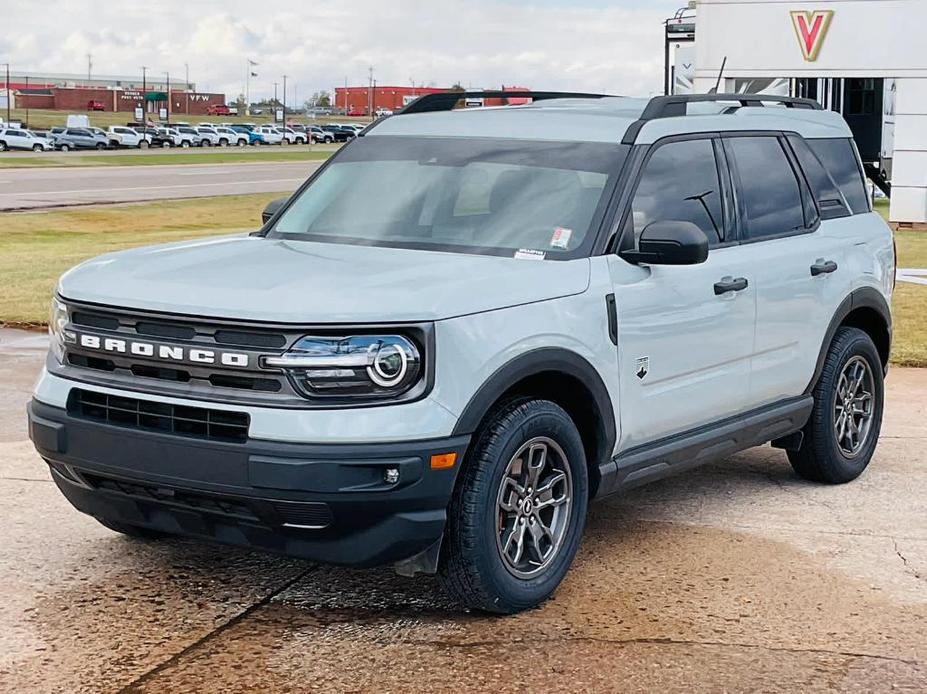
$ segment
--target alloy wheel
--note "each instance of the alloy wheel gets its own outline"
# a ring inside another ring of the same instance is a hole
[[[833,430],[840,452],[847,458],[855,458],[867,443],[872,426],[874,407],[874,379],[868,361],[860,356],[853,356],[844,366],[838,379],[835,397]]]
[[[497,547],[506,569],[516,577],[524,579],[538,575],[552,563],[561,548],[569,527],[572,503],[573,482],[569,464],[563,449],[549,437],[535,437],[524,443],[508,462],[497,495],[497,524],[496,531]]]

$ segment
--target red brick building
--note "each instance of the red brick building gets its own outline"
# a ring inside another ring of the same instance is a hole
[[[451,90],[440,88],[427,88],[403,86],[377,86],[376,87],[358,86],[344,88],[340,87],[335,89],[335,99],[334,108],[349,115],[369,116],[380,109],[395,111],[399,110],[419,97],[427,94],[447,92]],[[513,99],[506,101],[499,99],[489,99],[482,104],[486,106],[526,103],[527,99]],[[529,91],[523,87],[503,87],[511,91]]]
[[[87,111],[89,102],[96,102],[102,106],[104,111],[133,113],[136,107],[144,106],[148,113],[157,114],[160,108],[167,107],[167,95],[164,91],[133,89],[114,89],[102,87],[53,87],[19,84],[11,81],[15,108],[46,109],[73,112]],[[171,90],[170,109],[172,114],[206,115],[210,106],[226,104],[224,94],[179,91]]]

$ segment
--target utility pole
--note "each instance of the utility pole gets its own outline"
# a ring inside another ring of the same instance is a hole
[[[10,71],[10,64],[6,62],[5,67],[6,72],[5,77],[6,101],[6,121],[8,125],[11,117],[10,113],[11,107]]]
[[[86,55],[88,63],[87,64],[87,69],[88,87],[91,86],[90,83],[92,79],[92,65],[93,67],[92,58],[92,54],[88,53]]]
[[[279,102],[278,95],[278,82],[274,82],[274,108],[275,110]]]
[[[374,77],[373,79],[374,70],[373,66],[370,66],[369,69],[368,95],[367,114],[368,116],[372,115],[372,104],[373,100],[372,95],[373,91]]]
[[[142,66],[141,68],[143,77],[142,96],[143,124],[143,131],[147,136],[147,103],[146,99],[147,85],[146,80],[147,66]]]
[[[287,75],[283,75],[283,98],[282,109],[283,113],[282,122],[284,130],[285,132],[286,124],[286,87]]]
[[[169,72],[165,72],[166,80],[167,109],[166,110],[166,121],[168,125],[170,124],[171,104],[170,79]]]

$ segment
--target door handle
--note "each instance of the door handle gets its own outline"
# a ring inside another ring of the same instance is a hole
[[[732,291],[736,292],[744,290],[748,287],[748,279],[741,277],[738,278],[726,277],[714,284],[714,293],[717,295],[721,295]]]
[[[835,261],[825,261],[822,259],[818,259],[814,264],[810,266],[810,271],[812,276],[817,276],[823,274],[828,274],[834,272],[839,268]]]

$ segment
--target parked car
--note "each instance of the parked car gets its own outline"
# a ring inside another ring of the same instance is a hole
[[[97,100],[89,100],[87,103],[87,111],[105,111],[105,106],[101,101]]]
[[[318,126],[309,126],[306,131],[309,133],[313,143],[317,143],[326,144],[335,142],[335,135],[331,132],[326,131]]]
[[[274,145],[283,144],[285,141],[283,133],[275,126],[269,125],[263,125],[256,128],[256,132],[261,136],[264,144]]]
[[[197,128],[190,126],[177,126],[176,129],[182,137],[189,138],[193,146],[201,147],[211,145],[211,141],[208,136],[201,134]]]
[[[165,148],[170,148],[174,146],[174,138],[169,134],[164,132],[163,128],[159,126],[153,128],[149,127],[142,130],[142,131],[150,140],[152,147]]]
[[[891,304],[896,262],[892,232],[870,205],[851,130],[840,116],[804,99],[745,94],[590,100],[588,108],[563,108],[553,101],[533,105],[441,113],[441,101],[424,96],[405,114],[379,121],[368,136],[339,151],[292,197],[269,204],[259,233],[116,252],[73,269],[60,278],[51,309],[49,354],[28,410],[30,437],[59,489],[75,508],[130,538],[181,535],[285,552],[316,561],[365,567],[392,564],[400,574],[436,573],[446,592],[465,606],[497,614],[526,610],[549,598],[568,572],[582,539],[589,503],[761,444],[783,450],[797,475],[817,483],[846,484],[864,473],[878,445],[892,338]],[[756,106],[775,100],[790,108]],[[697,99],[699,115],[684,110]]]
[[[226,116],[231,115],[231,109],[227,106],[223,104],[212,104],[207,107],[207,114],[212,115]]]
[[[256,132],[254,128],[247,125],[232,125],[231,129],[248,137],[248,144],[253,145],[258,145],[265,144],[263,137],[260,133]]]
[[[108,139],[111,146],[116,147],[121,147],[145,149],[151,147],[151,136],[145,134],[127,126],[110,126],[107,133]]]
[[[290,144],[307,144],[308,141],[308,137],[305,132],[301,132],[290,127],[282,128],[282,130],[286,142]]]
[[[229,127],[220,127],[214,128],[219,137],[217,145],[225,147],[230,145],[241,146],[247,146],[250,140],[248,135]]]
[[[200,142],[201,146],[218,146],[220,142],[220,135],[213,127],[201,126],[194,128],[201,138]]]
[[[352,128],[346,128],[337,124],[327,124],[321,126],[321,129],[332,134],[334,138],[335,142],[345,142],[356,137],[356,131]]]
[[[110,147],[110,139],[108,135],[93,131],[87,128],[65,128],[59,133],[55,133],[55,148],[62,151],[68,151],[74,149],[93,149],[102,150]]]
[[[45,137],[41,137],[30,131],[25,129],[5,128],[0,127],[0,151],[13,150],[31,150],[37,152],[49,151],[54,150],[54,145],[52,141]]]
[[[181,132],[180,129],[173,127],[166,127],[168,128],[163,128],[158,132],[170,138],[173,146],[175,147],[188,148],[195,145],[195,130],[192,134],[189,132]],[[188,131],[191,129],[184,129]]]

